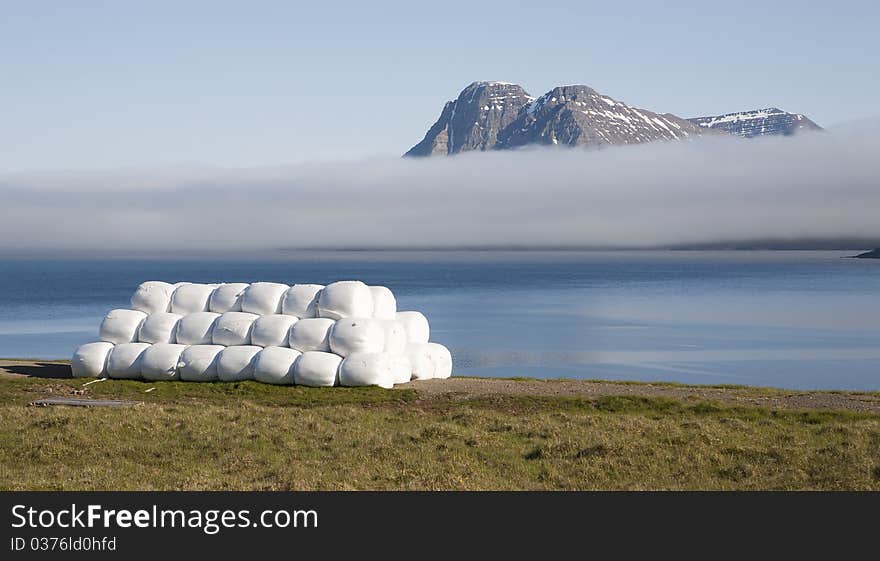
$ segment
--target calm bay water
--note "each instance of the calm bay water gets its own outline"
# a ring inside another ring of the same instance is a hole
[[[880,390],[880,261],[840,259],[851,252],[516,252],[297,252],[256,261],[124,259],[104,260],[6,260],[0,264],[0,357],[68,358],[80,343],[96,340],[99,321],[110,308],[127,307],[132,290],[144,280],[211,282],[264,281],[321,283],[352,278],[390,287],[398,297],[399,308],[423,310],[431,322],[432,338],[452,349],[456,375],[513,376],[656,380],[711,384],[750,384],[804,389],[819,388]]]

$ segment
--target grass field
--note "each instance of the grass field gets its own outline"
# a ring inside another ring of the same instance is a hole
[[[703,399],[636,395],[566,396],[427,394],[412,389],[275,387],[254,383],[203,384],[170,382],[105,381],[83,387],[84,380],[0,375],[0,489],[98,490],[115,489],[260,490],[369,489],[880,489],[880,414],[871,411],[809,410],[742,405]],[[129,408],[33,407],[29,402],[47,396],[78,396],[129,399],[145,402]]]

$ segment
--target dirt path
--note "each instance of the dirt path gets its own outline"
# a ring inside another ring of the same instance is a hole
[[[522,395],[573,397],[596,397],[610,395],[625,395],[711,400],[735,404],[781,408],[812,409],[827,409],[880,412],[880,392],[869,393],[816,391],[803,391],[757,388],[715,388],[703,386],[682,386],[678,385],[571,380],[517,380],[485,378],[452,378],[447,380],[427,380],[415,381],[400,387],[416,390],[426,398],[446,396],[469,396]],[[35,361],[0,359],[0,375],[17,376],[31,376],[45,378],[70,378],[70,368],[67,361]]]

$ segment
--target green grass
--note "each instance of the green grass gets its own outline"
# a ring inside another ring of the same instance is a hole
[[[231,383],[151,382],[120,380],[110,380],[83,385],[91,379],[51,379],[23,378],[0,378],[0,404],[5,405],[17,400],[31,401],[51,395],[77,397],[70,392],[80,390],[88,392],[89,397],[141,401],[152,404],[187,404],[195,406],[215,405],[224,406],[245,402],[267,406],[306,407],[349,404],[398,403],[415,399],[416,393],[412,390],[386,390],[379,388],[310,388],[299,386],[282,388],[251,381]]]
[[[880,489],[880,415],[853,411],[797,410],[722,404],[710,401],[631,396],[606,396],[594,398],[502,395],[470,398],[446,395],[422,399],[414,390],[277,387],[248,382],[233,384],[108,381],[82,387],[83,380],[0,377],[0,489],[665,489]],[[86,389],[89,397],[135,399],[145,405],[121,409],[27,406],[34,399]]]
[[[771,387],[734,384],[687,384],[678,382],[666,381],[615,380],[601,379],[578,379],[581,383],[611,384],[623,386],[649,386],[688,389],[708,389],[735,390],[748,395],[762,396],[783,395],[788,395],[811,392],[800,390],[793,390]],[[571,381],[571,379],[561,378],[540,378],[517,376],[511,377],[497,377],[493,379],[513,382],[536,383],[559,382]],[[821,393],[847,395],[872,396],[880,396],[880,391],[838,390],[821,390]],[[455,376],[459,378],[478,380],[486,379],[474,376]]]

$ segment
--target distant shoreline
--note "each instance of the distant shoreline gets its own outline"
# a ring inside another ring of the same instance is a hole
[[[369,246],[292,246],[276,248],[276,250],[285,252],[302,251],[485,251],[521,251],[525,252],[546,251],[775,251],[868,251],[880,246],[880,238],[855,238],[842,237],[836,238],[768,239],[738,240],[728,240],[659,245],[616,245],[564,244],[531,245],[519,244],[471,244],[449,245]]]
[[[850,251],[854,252],[865,251],[871,247],[870,245],[860,246],[835,246],[821,247],[793,245],[789,247],[783,246],[729,246],[725,245],[711,246],[638,247],[567,246],[522,246],[489,245],[485,246],[428,246],[394,247],[304,247],[278,248],[277,251],[286,252],[324,251],[331,252],[454,252],[481,252],[496,251],[519,252],[644,252],[648,251],[665,252],[679,251],[683,252],[716,251],[747,252],[752,251]]]
[[[880,249],[873,249],[875,250],[868,251],[859,255],[849,256],[850,258],[859,259],[880,259]]]
[[[751,252],[805,252],[828,251],[849,252],[853,254],[845,257],[858,257],[860,252],[865,252],[880,245],[879,241],[872,244],[813,246],[802,246],[795,244],[789,246],[733,245],[654,247],[549,246],[486,245],[482,246],[421,246],[401,247],[387,246],[365,247],[321,247],[251,248],[239,248],[227,250],[200,249],[148,250],[133,249],[129,250],[114,249],[102,250],[87,249],[75,250],[56,250],[42,249],[36,250],[0,249],[0,258],[14,260],[38,260],[42,259],[73,260],[115,259],[126,260],[226,259],[233,258],[238,261],[255,261],[298,254],[321,253],[328,255],[351,253],[463,253],[498,252],[531,254],[556,252],[561,253],[615,252],[626,253],[649,252],[679,252],[683,253],[714,252],[746,253]]]

